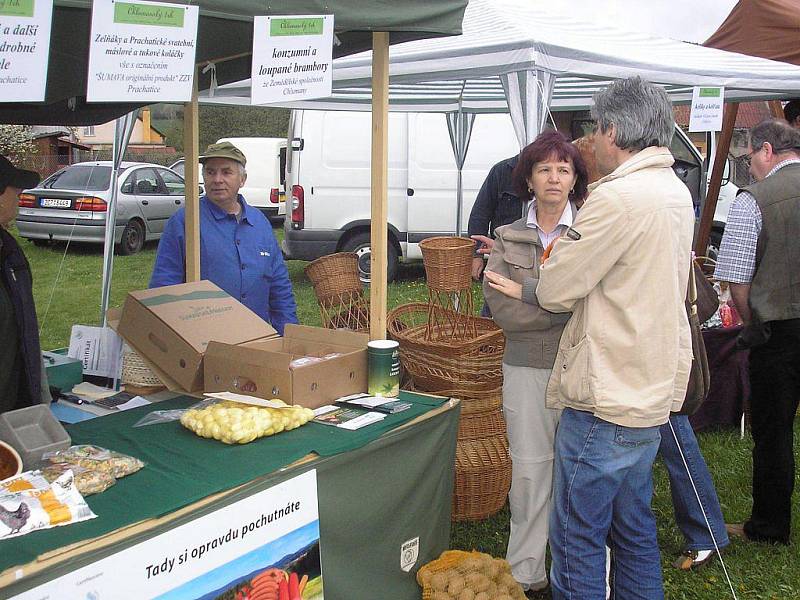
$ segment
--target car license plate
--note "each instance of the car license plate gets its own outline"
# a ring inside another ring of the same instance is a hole
[[[72,204],[72,200],[68,198],[42,198],[40,201],[40,206],[44,208],[70,208]]]

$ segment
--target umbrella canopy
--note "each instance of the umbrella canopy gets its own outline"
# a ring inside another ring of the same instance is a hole
[[[304,14],[335,14],[335,33],[340,43],[334,49],[334,57],[369,49],[372,44],[372,31],[390,32],[390,44],[436,36],[459,34],[466,0],[405,0],[401,2],[378,0],[279,0],[267,4],[253,0],[199,0],[200,14],[196,58],[198,64],[230,58],[216,68],[216,80],[221,83],[239,80],[250,75],[253,28],[253,17],[257,15]],[[129,112],[139,105],[119,103],[86,104],[85,100],[91,19],[90,0],[55,0],[49,60],[46,99],[44,103],[0,103],[0,123],[34,124],[85,125],[104,123]],[[200,90],[209,84],[210,72],[199,80]]]

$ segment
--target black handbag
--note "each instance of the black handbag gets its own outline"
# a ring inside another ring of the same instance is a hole
[[[699,409],[708,394],[710,386],[710,373],[707,356],[700,325],[714,313],[708,314],[709,306],[713,304],[712,297],[717,298],[715,290],[705,277],[697,264],[692,260],[693,269],[691,269],[687,293],[686,307],[690,330],[693,356],[692,360],[688,385],[684,402],[680,410],[671,414],[691,416]],[[708,294],[708,289],[704,290],[706,304],[702,322],[698,309],[698,271],[700,278],[712,292]],[[717,300],[714,310],[719,305]]]

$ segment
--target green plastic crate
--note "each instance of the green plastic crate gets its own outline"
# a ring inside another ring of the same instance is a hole
[[[80,360],[66,356],[67,348],[61,348],[55,350],[42,352],[48,381],[49,385],[55,387],[64,392],[70,392],[74,386],[82,382],[83,378],[82,368],[82,364]]]

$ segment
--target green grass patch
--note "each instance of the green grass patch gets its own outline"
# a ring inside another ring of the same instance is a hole
[[[102,272],[102,250],[101,246],[54,244],[43,249],[21,239],[34,273],[34,294],[40,321],[42,348],[49,349],[67,345],[72,324],[99,324]],[[738,597],[743,600],[779,600],[800,599],[800,556],[797,551],[796,544],[786,547],[735,541],[722,553]],[[683,539],[674,522],[666,470],[658,462],[655,467],[655,491],[653,507],[658,523],[666,599],[717,600],[731,597],[720,562],[714,561],[695,573],[678,572],[670,564],[683,548]],[[738,431],[726,430],[698,435],[700,444],[716,485],[725,518],[730,522],[740,522],[748,516],[751,502],[751,439],[740,439]],[[475,549],[500,557],[504,556],[508,537],[509,515],[507,507],[496,515],[480,522],[454,523],[451,530],[451,548]],[[146,288],[155,256],[156,244],[148,244],[143,251],[133,256],[115,258],[111,297],[111,306],[121,306],[128,291]],[[428,293],[421,264],[403,265],[397,281],[389,286],[389,308],[411,301],[426,301]],[[303,272],[306,262],[288,260],[287,265],[293,285],[301,324],[320,325],[320,316],[312,287]],[[473,290],[476,310],[483,303],[478,285]],[[800,518],[796,509],[793,520],[793,531],[800,531]],[[278,228],[274,231],[281,240],[284,232]],[[795,435],[795,451],[797,455],[799,435]],[[547,593],[537,596],[542,599],[550,597]]]

